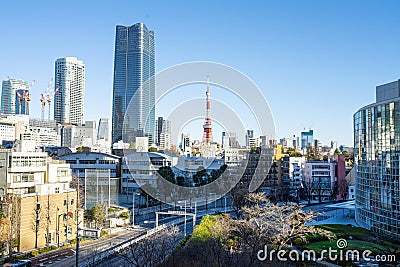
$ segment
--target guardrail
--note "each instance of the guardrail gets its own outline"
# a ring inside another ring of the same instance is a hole
[[[128,248],[129,246],[146,238],[168,227],[164,224],[156,228],[151,229],[146,232],[146,233],[134,238],[130,240],[125,241],[118,245],[104,251],[93,257],[95,258],[91,259],[88,259],[83,262],[85,263],[78,265],[82,267],[87,267],[98,262],[103,260],[119,252],[124,249]]]

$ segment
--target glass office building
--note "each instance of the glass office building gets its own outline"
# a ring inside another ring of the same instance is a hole
[[[376,87],[376,103],[371,104],[360,109],[354,115],[354,146],[355,174],[356,204],[356,220],[359,225],[376,232],[389,235],[398,239],[400,238],[400,180],[399,176],[400,158],[400,80]]]
[[[309,131],[305,131],[301,132],[301,149],[306,149],[306,148],[314,145],[313,130],[310,129]]]
[[[116,30],[114,68],[113,98],[112,119],[112,142],[114,143],[123,139],[124,142],[134,142],[135,136],[148,136],[151,143],[153,139],[155,128],[155,112],[154,108],[155,98],[155,84],[154,80],[155,66],[154,33],[148,30],[146,26],[142,23],[138,23],[131,26],[125,26],[117,25]],[[131,105],[128,104],[133,101]]]
[[[8,78],[10,79],[2,81],[1,109],[1,113],[6,114],[22,114],[29,115],[29,88],[30,90],[28,83],[22,80],[18,79],[14,79]]]

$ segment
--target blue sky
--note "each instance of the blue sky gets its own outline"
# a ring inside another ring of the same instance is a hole
[[[213,61],[229,65],[245,73],[260,87],[268,101],[274,117],[277,137],[298,135],[303,128],[313,128],[316,136],[324,143],[335,140],[348,145],[352,145],[352,115],[358,108],[375,101],[375,86],[400,78],[400,51],[399,46],[400,2],[396,1],[195,1],[83,1],[8,1],[1,4],[0,25],[2,36],[0,44],[0,79],[11,77],[37,81],[32,91],[31,114],[35,117],[40,117],[40,106],[39,95],[46,89],[48,82],[54,75],[54,61],[59,57],[76,56],[86,63],[85,114],[87,120],[110,117],[111,111],[115,28],[117,24],[127,25],[142,22],[155,31],[156,47],[156,67],[157,71],[173,65],[194,60]]]

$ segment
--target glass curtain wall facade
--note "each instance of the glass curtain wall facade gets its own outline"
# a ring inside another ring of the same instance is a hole
[[[112,119],[112,142],[114,143],[123,139],[124,142],[134,142],[135,136],[147,136],[153,142],[155,127],[155,112],[154,108],[155,98],[155,83],[154,79],[155,71],[155,62],[154,35],[153,31],[149,31],[143,23],[138,23],[131,26],[125,26],[117,25],[116,30],[114,69],[113,100]],[[133,101],[131,105],[128,104]]]
[[[398,239],[400,238],[400,181],[399,175],[400,157],[400,97],[399,93],[395,98],[385,100],[362,108],[354,114],[354,135],[355,179],[356,201],[356,219],[357,223],[366,228],[376,232],[392,236]]]
[[[29,94],[29,87],[28,83],[22,80],[16,79],[3,80],[2,84],[1,107],[1,113],[6,114],[24,114],[29,115],[29,102],[25,96],[23,100],[20,104],[20,95],[22,96],[25,91],[25,95]],[[21,108],[19,107],[21,103]]]

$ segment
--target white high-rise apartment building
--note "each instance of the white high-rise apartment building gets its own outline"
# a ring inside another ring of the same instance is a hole
[[[55,87],[57,91],[54,97],[54,118],[57,123],[72,124],[84,124],[84,98],[85,76],[85,66],[83,62],[74,57],[66,57],[55,60]]]

